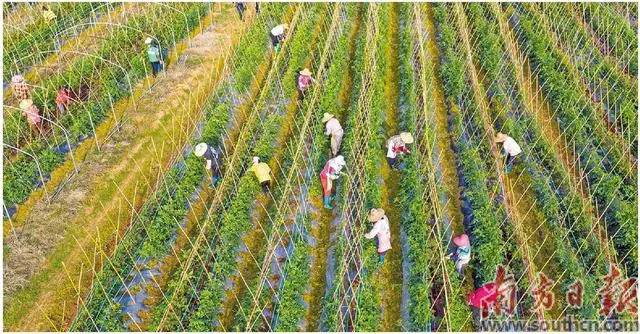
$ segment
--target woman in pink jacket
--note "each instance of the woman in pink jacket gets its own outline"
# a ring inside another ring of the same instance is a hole
[[[384,260],[384,256],[386,252],[392,248],[390,238],[391,237],[389,223],[387,216],[382,208],[375,208],[370,211],[368,216],[368,220],[374,224],[372,230],[365,235],[366,238],[369,239],[377,238],[377,252],[379,256],[379,263],[382,264]]]
[[[333,208],[330,203],[332,199],[331,193],[333,186],[333,180],[337,180],[342,173],[343,175],[342,170],[346,164],[343,155],[338,155],[338,156],[327,161],[323,169],[320,173],[320,178],[323,189],[323,197],[324,207],[327,209],[331,209]]]

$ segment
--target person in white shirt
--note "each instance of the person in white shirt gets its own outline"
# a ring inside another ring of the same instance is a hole
[[[498,143],[503,143],[503,155],[506,155],[506,166],[505,170],[507,174],[510,172],[512,168],[513,162],[516,156],[520,154],[522,151],[520,147],[513,138],[500,132],[496,135],[495,142]]]
[[[371,231],[365,234],[365,238],[370,239],[377,238],[377,252],[379,256],[379,264],[382,264],[384,261],[384,256],[387,251],[391,249],[391,235],[390,231],[389,222],[384,210],[381,208],[375,208],[370,211],[367,218],[370,222],[374,223],[373,227]]]
[[[270,34],[270,36],[275,52],[278,52],[281,42],[284,40],[285,36],[285,31],[288,30],[288,24],[284,23],[286,24],[281,24],[271,29]]]
[[[325,135],[330,136],[331,150],[332,154],[334,157],[337,155],[340,148],[342,139],[343,137],[344,131],[339,121],[333,115],[328,113],[324,113],[322,120],[323,123],[326,123],[326,130]]]

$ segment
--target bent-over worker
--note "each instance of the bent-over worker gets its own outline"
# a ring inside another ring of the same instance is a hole
[[[26,81],[22,75],[14,75],[11,80],[11,86],[14,97],[19,101],[25,100],[30,98],[30,89],[26,82]]]
[[[339,155],[334,158],[328,160],[325,165],[323,169],[320,173],[320,178],[323,189],[323,197],[324,207],[328,209],[332,209],[333,208],[330,203],[333,197],[331,196],[332,186],[333,181],[339,178],[341,171],[346,164],[343,155]]]
[[[147,51],[148,59],[151,65],[152,69],[152,73],[153,77],[156,77],[158,73],[162,70],[162,61],[160,51],[158,46],[151,37],[146,37],[145,43],[147,46]]]
[[[60,113],[60,115],[63,115],[68,111],[69,105],[71,98],[71,93],[69,89],[63,87],[58,90],[58,94],[55,101],[58,109]]]
[[[281,24],[271,29],[270,34],[270,36],[274,49],[275,52],[278,52],[280,47],[281,42],[285,39],[285,32],[288,28],[288,24],[284,23],[286,24]]]
[[[396,167],[397,158],[397,154],[407,154],[411,152],[407,149],[407,144],[413,144],[414,140],[411,133],[407,132],[401,132],[401,134],[390,137],[387,143],[387,157],[390,164],[392,168]]]
[[[325,135],[330,136],[330,142],[332,155],[335,157],[340,149],[341,143],[343,137],[344,131],[339,121],[333,115],[328,113],[324,113],[322,120],[323,123],[326,123],[326,130]]]
[[[496,135],[495,142],[498,143],[503,143],[502,152],[503,155],[506,155],[506,165],[505,169],[506,173],[510,173],[514,161],[516,156],[520,154],[522,151],[520,147],[513,138],[500,132]]]
[[[471,256],[471,248],[469,238],[467,234],[463,234],[458,236],[453,239],[453,243],[457,246],[457,248],[454,254],[448,254],[449,257],[453,256],[453,260],[455,261],[455,266],[457,271],[460,275],[464,275],[464,267],[470,262]]]
[[[206,162],[206,169],[211,172],[211,177],[212,187],[215,187],[220,178],[221,170],[220,154],[212,147],[207,144],[208,143],[200,142],[195,148],[194,152],[197,157],[203,157]]]
[[[489,283],[485,284],[473,292],[469,294],[467,300],[468,304],[476,308],[486,310],[490,309],[495,302],[497,298],[498,294],[498,286],[494,281]]]
[[[257,157],[253,157],[253,164],[249,170],[254,173],[258,180],[261,186],[264,193],[268,193],[269,191],[270,183],[271,179],[270,174],[271,169],[270,169],[269,165],[263,162],[260,162],[260,158],[256,156]]]
[[[365,234],[365,238],[370,239],[376,238],[377,250],[379,257],[379,264],[382,264],[384,261],[384,256],[387,251],[391,249],[391,235],[388,218],[385,214],[385,211],[381,208],[375,208],[370,211],[367,217],[368,221],[374,223],[371,231]]]
[[[32,99],[25,99],[20,102],[20,108],[22,111],[22,115],[27,117],[27,120],[31,129],[32,133],[37,134],[42,134],[42,120],[39,114],[39,110],[36,105],[34,105]]]
[[[316,82],[312,75],[311,71],[307,68],[304,68],[303,70],[299,72],[298,83],[297,87],[298,89],[299,95],[299,99],[305,98],[304,97],[304,96],[309,87],[312,83],[315,84]]]

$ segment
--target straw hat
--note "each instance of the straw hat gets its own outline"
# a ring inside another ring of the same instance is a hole
[[[339,155],[334,158],[333,157],[333,162],[337,165],[345,166],[346,164],[346,163],[343,156],[341,155]]]
[[[19,83],[24,81],[24,77],[21,75],[14,75],[11,80],[12,83]]]
[[[206,151],[208,147],[207,143],[201,142],[195,148],[194,152],[197,157],[199,157],[203,156]]]
[[[302,75],[308,76],[312,75],[312,73],[308,68],[304,68],[303,70],[299,72]]]
[[[334,114],[324,113],[322,120],[323,123],[325,123],[329,121],[330,119],[334,118]]]
[[[508,136],[500,132],[496,135],[495,142],[497,143],[501,143],[505,141],[508,137]]]
[[[149,44],[153,41],[152,38],[148,37],[145,39],[145,44]]]
[[[404,143],[409,144],[413,143],[414,141],[412,134],[408,132],[402,132],[401,134],[400,132],[400,137],[403,141]]]
[[[33,105],[33,101],[30,99],[24,99],[26,100],[22,100],[19,105],[20,109],[22,109],[24,110],[32,106]]]
[[[453,239],[453,243],[457,246],[462,247],[468,246],[469,244],[469,238],[467,234],[463,234],[458,236]]]
[[[383,218],[385,214],[385,211],[381,208],[372,208],[367,218],[369,222],[376,222]]]
[[[260,158],[256,156],[254,156],[253,159],[253,163],[256,164],[260,162]]]

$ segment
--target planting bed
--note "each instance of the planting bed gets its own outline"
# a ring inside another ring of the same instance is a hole
[[[487,315],[492,320],[561,320],[568,316],[602,325],[612,319],[638,320],[636,315],[619,309],[604,315],[599,290],[614,264],[625,277],[635,277],[638,269],[637,120],[637,5],[593,3],[262,3],[259,12],[249,3],[241,22],[232,3],[62,3],[50,5],[58,17],[54,25],[45,23],[39,8],[24,4],[4,5],[4,81],[22,73],[30,84],[33,100],[46,118],[43,134],[32,133],[9,88],[4,91],[4,325],[10,331],[483,331],[482,312],[467,303],[469,293],[495,280],[500,266],[514,278],[513,312]],[[334,184],[331,210],[324,207],[320,173],[331,154],[322,115],[332,113],[345,129],[341,150],[347,165]],[[373,226],[366,217],[372,208],[383,208],[390,224],[391,247],[380,264],[375,240],[364,238]],[[87,100],[72,104],[68,113],[59,116],[54,101],[58,87],[90,88]],[[220,151],[222,167],[217,185],[193,149],[203,141]],[[386,160],[388,137],[410,131],[415,139],[394,169]],[[151,76],[144,43],[146,37],[156,38],[169,55],[157,79]],[[448,255],[457,250],[452,238],[465,232],[471,240],[471,261],[460,274]],[[523,149],[508,173],[500,145],[493,140],[499,132],[509,134]],[[264,193],[250,168],[254,155],[270,166],[271,185]],[[298,94],[298,73],[307,67],[315,80],[303,97]],[[268,32],[281,22],[289,24],[277,53]],[[545,277],[554,281],[546,290],[554,296],[553,305],[540,305],[540,286]],[[584,292],[580,307],[572,307],[565,297],[580,281]],[[24,21],[16,19],[29,13],[35,17]]]

